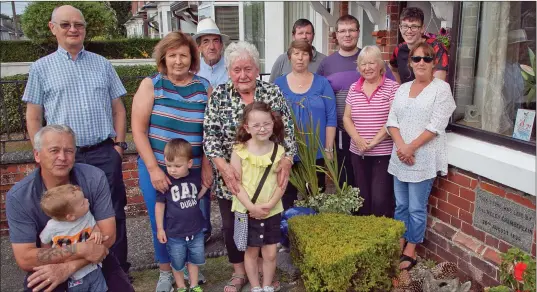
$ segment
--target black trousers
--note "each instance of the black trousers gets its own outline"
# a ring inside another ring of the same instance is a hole
[[[126,196],[126,189],[123,181],[122,166],[122,160],[118,152],[114,149],[113,140],[110,139],[97,146],[87,150],[79,148],[76,154],[76,162],[94,165],[105,172],[110,189],[111,199],[115,213],[116,225],[116,240],[110,251],[114,253],[122,269],[127,273],[130,267],[130,263],[127,260],[128,249],[127,238],[125,206],[127,201]]]
[[[351,153],[355,182],[360,191],[359,195],[364,198],[363,206],[357,212],[358,215],[370,215],[383,216],[393,218],[395,207],[394,187],[393,176],[387,171],[391,155],[375,156],[362,156]]]
[[[102,272],[105,278],[108,289],[109,292],[134,292],[134,288],[133,288],[127,275],[120,266],[118,261],[113,254],[108,254],[105,258],[102,263]],[[68,287],[68,281],[65,282],[56,287],[52,292],[66,292]],[[28,273],[27,277],[24,279],[24,292],[30,292],[33,291],[26,286],[28,285],[27,278],[33,273]]]
[[[294,206],[294,202],[298,197],[298,191],[296,187],[290,182],[287,185],[284,195],[282,197],[282,203],[284,210],[286,210]],[[325,174],[323,173],[317,172],[318,183],[319,187],[325,190],[326,182]],[[316,159],[316,165],[320,166],[324,166],[324,159]],[[294,170],[302,163],[297,161],[293,166]]]
[[[244,252],[238,250],[235,243],[233,238],[234,232],[234,219],[235,217],[234,212],[231,211],[232,204],[232,200],[228,200],[219,198],[218,199],[219,208],[222,220],[222,231],[226,248],[228,255],[229,263],[236,264],[244,262]]]
[[[338,166],[341,168],[343,164],[342,172],[339,183],[340,187],[342,187],[344,182],[346,181],[348,185],[355,186],[353,168],[351,161],[350,143],[351,139],[349,135],[345,131],[338,128],[336,134],[335,142],[337,154]]]

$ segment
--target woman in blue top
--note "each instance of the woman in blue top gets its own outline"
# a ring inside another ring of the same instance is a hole
[[[335,95],[329,82],[325,77],[309,72],[308,67],[312,57],[312,47],[307,41],[301,40],[296,40],[291,43],[287,53],[293,71],[276,79],[275,84],[279,86],[283,94],[287,100],[295,115],[298,127],[303,131],[307,130],[311,121],[313,121],[312,130],[319,126],[319,138],[322,143],[325,150],[330,156],[334,149],[334,144],[336,129],[336,106]],[[297,199],[297,190],[292,184],[288,184],[286,191],[286,195],[282,197],[282,202],[285,210],[293,206],[294,201]],[[325,176],[321,173],[317,173],[320,188],[325,188]],[[316,165],[324,165],[324,160],[320,149],[318,150]],[[312,141],[307,141],[308,145],[316,142]],[[295,157],[295,163],[299,162],[299,158]]]

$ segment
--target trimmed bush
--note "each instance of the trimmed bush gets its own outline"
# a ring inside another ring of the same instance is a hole
[[[26,130],[25,117],[26,104],[22,100],[28,74],[21,74],[2,78],[2,82],[0,90],[3,97],[3,101],[0,105],[0,111],[2,115],[0,119],[0,134],[11,133],[21,133]],[[156,66],[148,65],[140,65],[138,66],[116,66],[114,67],[127,91],[126,95],[122,97],[127,113],[127,126],[130,131],[130,121],[131,115],[132,99],[137,90],[140,83],[143,78],[152,75],[157,72]]]
[[[85,49],[103,56],[108,59],[151,58],[153,49],[160,39],[138,38],[130,38],[124,39],[104,40],[85,42]],[[58,46],[57,43],[36,43],[29,41],[0,41],[0,62],[33,62],[40,58],[56,51]]]
[[[398,262],[400,253],[399,238],[403,235],[405,228],[402,222],[383,217],[367,216],[354,216],[330,213],[323,213],[318,215],[293,217],[289,221],[289,232],[291,244],[291,255],[296,266],[300,269],[307,291],[391,291],[391,278],[396,275],[398,268]]]

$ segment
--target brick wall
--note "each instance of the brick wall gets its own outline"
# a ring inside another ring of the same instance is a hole
[[[390,28],[387,30],[374,31],[372,35],[376,37],[376,45],[380,48],[382,55],[383,61],[389,61],[391,55],[396,47],[398,43],[398,32],[399,18],[400,2],[391,1],[386,4],[386,14],[390,16]]]
[[[128,216],[147,215],[143,198],[138,187],[138,174],[136,160],[138,154],[126,154],[123,159],[123,177],[127,192],[127,204],[126,211]],[[8,233],[8,228],[5,211],[5,197],[10,188],[17,182],[21,180],[27,175],[33,171],[36,167],[36,163],[26,163],[24,164],[18,164],[0,165],[0,171],[1,175],[0,192],[1,199],[0,204],[0,235],[4,235]]]
[[[454,167],[450,167],[448,176],[436,179],[429,201],[428,210],[429,214],[424,244],[417,247],[417,251],[420,256],[441,262],[450,261],[458,264],[461,279],[466,280],[470,279],[474,282],[471,288],[493,286],[499,284],[500,276],[498,269],[500,262],[499,253],[507,251],[512,245],[491,235],[473,227],[473,215],[475,207],[476,190],[482,189],[494,196],[499,196],[531,209],[536,210],[535,196],[528,195],[484,178]],[[534,257],[536,251],[535,238],[534,234],[532,253]]]
[[[475,76],[477,47],[478,36],[479,14],[480,2],[463,2],[460,30],[459,45],[459,52],[457,58],[456,70],[457,74],[454,86],[455,91],[454,94],[458,106],[455,113],[456,119],[464,118],[465,106],[462,105],[471,105],[473,102]]]

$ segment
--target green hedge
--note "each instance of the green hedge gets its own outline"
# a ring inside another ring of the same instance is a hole
[[[2,83],[0,88],[3,98],[3,102],[0,106],[2,115],[0,119],[0,134],[8,133],[22,133],[25,129],[25,104],[22,99],[28,74],[24,74],[1,78],[3,82],[8,81],[17,81],[17,83],[14,82]],[[116,71],[120,77],[127,91],[126,95],[122,97],[124,103],[127,111],[127,124],[130,130],[131,109],[132,105],[132,99],[137,90],[140,83],[143,77],[150,76],[156,72],[156,66],[148,65],[140,65],[138,66],[115,66]]]
[[[392,284],[390,279],[397,274],[400,251],[399,239],[404,233],[405,228],[402,222],[383,217],[367,216],[354,216],[339,214],[322,213],[314,216],[297,216],[289,219],[289,233],[291,244],[291,254],[295,265],[300,269],[307,291],[390,291]]]
[[[131,38],[127,39],[104,40],[96,41],[92,41],[85,43],[85,49],[103,56],[110,59],[151,58],[153,49],[160,39],[136,38]],[[29,41],[0,41],[0,62],[32,62],[57,50],[58,45],[55,43],[47,43],[39,44]]]

